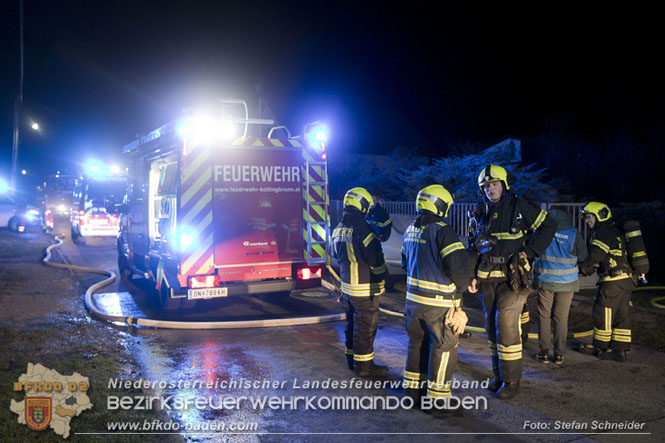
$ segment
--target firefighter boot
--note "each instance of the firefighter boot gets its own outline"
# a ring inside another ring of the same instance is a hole
[[[421,405],[421,393],[419,389],[415,388],[407,388],[406,387],[405,392],[408,397],[412,399],[414,407],[414,409],[420,409]]]
[[[354,360],[353,355],[346,355],[347,365],[350,370],[354,370]]]
[[[487,388],[492,392],[496,393],[502,386],[503,382],[497,378],[493,378],[489,383]]]
[[[520,380],[515,382],[504,382],[502,387],[497,393],[497,398],[501,400],[508,400],[514,398],[520,391]]]
[[[598,357],[600,357],[603,352],[599,349],[594,346],[591,345],[581,344],[579,348],[578,349],[581,353]]]
[[[619,351],[609,350],[606,352],[604,352],[599,355],[600,360],[611,360],[619,362],[626,362],[627,358],[626,351]]]
[[[374,377],[381,377],[385,375],[388,371],[388,366],[376,365],[373,360],[366,362],[355,362],[355,375],[361,377],[365,377],[369,378]]]

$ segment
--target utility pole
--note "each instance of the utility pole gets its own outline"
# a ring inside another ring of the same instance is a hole
[[[20,111],[22,103],[23,95],[24,59],[23,24],[23,0],[19,0],[19,61],[20,65],[19,86],[18,96],[15,100],[14,109],[14,123],[13,138],[12,161],[11,181],[10,184],[12,195],[16,195],[17,179],[18,148],[19,142]]]

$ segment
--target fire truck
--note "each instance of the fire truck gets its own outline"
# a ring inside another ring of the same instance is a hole
[[[59,173],[50,175],[43,184],[43,198],[42,202],[44,206],[44,229],[48,232],[53,232],[55,225],[55,221],[56,217],[69,217],[72,206],[72,197],[74,186],[78,179],[78,174]]]
[[[71,237],[73,242],[79,245],[85,244],[87,239],[91,237],[103,237],[117,239],[119,230],[120,212],[123,203],[126,187],[126,177],[120,167],[114,166],[108,168],[93,164],[76,182],[74,189],[70,221],[71,225]]]
[[[191,113],[158,128],[124,147],[123,151],[129,162],[128,183],[125,210],[121,220],[118,241],[118,267],[122,273],[137,273],[153,281],[162,309],[192,308],[198,300],[266,293],[287,294],[291,291],[320,286],[323,268],[329,261],[328,243],[330,232],[328,181],[325,148],[326,128],[318,124],[307,125],[301,134],[293,137],[285,126],[272,126],[266,136],[248,135],[248,129],[262,130],[259,125],[274,125],[273,120],[248,118],[244,101],[232,101],[230,105],[240,105],[244,115],[236,116],[224,108],[215,114]]]

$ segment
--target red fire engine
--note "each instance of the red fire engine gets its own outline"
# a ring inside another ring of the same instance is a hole
[[[246,294],[275,293],[320,286],[323,267],[328,263],[329,209],[327,170],[324,148],[325,132],[320,125],[308,125],[301,135],[292,137],[285,127],[273,127],[266,137],[247,136],[248,126],[258,124],[273,124],[271,120],[247,118],[245,102],[234,101],[245,109],[245,116],[237,118],[224,114],[191,114],[164,125],[124,147],[129,163],[127,198],[118,240],[118,265],[121,272],[132,271],[154,280],[163,309],[190,308],[198,300]]]

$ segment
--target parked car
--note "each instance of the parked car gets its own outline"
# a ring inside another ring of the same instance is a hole
[[[39,211],[36,207],[13,198],[8,194],[0,194],[0,227],[6,227],[10,230],[16,232],[24,232],[28,227],[41,225],[41,216]]]

